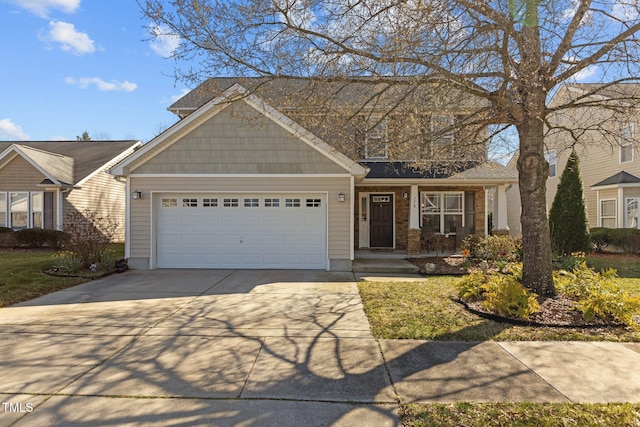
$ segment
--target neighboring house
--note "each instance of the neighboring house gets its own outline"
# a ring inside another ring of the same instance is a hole
[[[0,142],[0,226],[8,227],[16,230],[30,228],[63,229],[66,213],[88,209],[97,211],[101,215],[109,215],[121,224],[118,239],[124,241],[125,205],[125,183],[114,179],[107,171],[112,166],[132,153],[142,144],[138,141],[18,141],[14,142]]]
[[[278,92],[256,89],[257,79],[211,79],[168,108],[180,117],[180,121],[110,170],[127,181],[127,221],[126,256],[133,268],[264,268],[350,270],[357,249],[400,250],[414,256],[424,249],[424,231],[448,235],[452,239],[469,233],[486,234],[487,207],[486,198],[490,188],[497,192],[495,212],[504,213],[493,222],[507,229],[505,188],[516,180],[515,174],[499,165],[486,162],[486,147],[473,155],[455,154],[455,160],[438,168],[416,169],[413,160],[401,159],[408,151],[395,155],[391,137],[400,138],[398,128],[380,118],[372,126],[358,129],[359,124],[339,125],[337,119],[324,117],[320,111],[307,108],[301,94],[293,94],[296,82],[276,81]],[[371,96],[357,92],[352,84],[331,100],[333,109],[339,110],[356,96]],[[443,113],[431,114],[429,122],[438,126],[451,120]],[[452,143],[452,132],[435,142],[441,146]]]
[[[580,162],[580,170],[589,227],[628,228],[638,228],[638,206],[640,202],[640,158],[638,150],[638,136],[640,116],[635,120],[633,114],[613,116],[613,110],[607,110],[602,107],[593,106],[568,111],[555,119],[555,123],[583,134],[583,143],[574,146]],[[572,141],[567,133],[552,132],[545,140],[546,152],[545,157],[550,166],[546,202],[548,211],[551,208],[561,176],[571,152]],[[512,235],[520,235],[520,199],[517,184],[507,192],[509,225]],[[594,86],[589,84],[573,84],[562,86],[550,101],[551,108],[557,102],[580,97],[592,90]],[[639,89],[640,85],[626,84],[611,87],[598,95],[600,102],[609,96],[611,100],[626,96]],[[515,157],[507,167],[515,169]]]

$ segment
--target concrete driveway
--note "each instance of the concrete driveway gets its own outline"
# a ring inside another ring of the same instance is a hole
[[[158,270],[150,272],[132,271],[85,284],[0,310],[0,395],[4,408],[0,408],[0,425],[141,425],[329,425],[398,425],[395,398],[377,341],[373,339],[364,313],[353,274],[316,271]]]
[[[199,426],[398,426],[398,402],[513,401],[548,402],[640,402],[640,343],[541,342],[449,342],[406,340],[375,340],[371,334],[353,274],[310,271],[157,270],[152,272],[132,271],[85,284],[0,310],[0,426],[101,426],[108,425]]]

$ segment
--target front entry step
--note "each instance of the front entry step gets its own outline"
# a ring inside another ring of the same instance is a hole
[[[419,272],[419,268],[412,263],[404,259],[355,259],[352,264],[353,273],[389,273],[416,274]]]

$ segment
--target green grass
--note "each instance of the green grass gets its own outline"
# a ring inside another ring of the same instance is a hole
[[[458,278],[447,276],[426,278],[420,282],[360,282],[359,286],[365,310],[375,337],[386,339],[414,339],[456,341],[484,341],[488,340],[509,341],[535,341],[539,340],[556,341],[599,341],[640,342],[640,331],[627,328],[605,328],[591,329],[514,326],[510,324],[488,320],[470,313],[452,299],[457,297],[456,283]],[[640,279],[627,279],[618,279],[621,286],[636,295],[640,295]]]
[[[0,307],[5,307],[20,302],[32,299],[55,291],[64,289],[88,281],[86,278],[56,277],[45,274],[41,272],[52,265],[52,257],[55,251],[46,249],[37,250],[0,250],[0,289]],[[109,247],[122,256],[124,253],[124,244],[114,244]]]
[[[600,258],[587,256],[586,261],[589,266],[597,270],[604,270],[608,268],[615,268],[619,277],[628,278],[640,278],[640,257],[636,260],[630,259]]]
[[[417,427],[436,426],[519,426],[525,427],[532,426],[546,427],[567,426],[640,426],[640,404],[545,404],[523,403],[461,403],[452,404],[403,405],[400,414],[404,425]]]

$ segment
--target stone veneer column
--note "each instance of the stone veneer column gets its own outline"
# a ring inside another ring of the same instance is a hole
[[[409,226],[407,238],[407,255],[419,255],[421,252],[421,230],[419,226],[420,204],[418,186],[412,184],[409,201]]]

